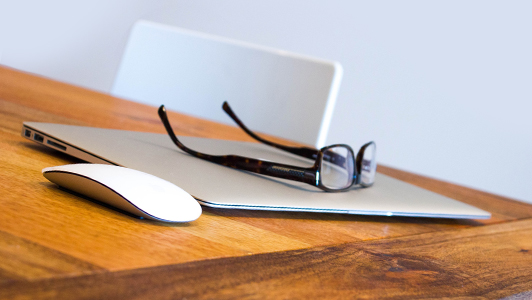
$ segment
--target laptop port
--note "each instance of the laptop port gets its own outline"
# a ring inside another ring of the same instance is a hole
[[[33,139],[38,142],[43,143],[44,139],[44,137],[42,135],[35,133]]]
[[[54,147],[59,149],[63,151],[66,151],[66,146],[60,144],[48,139],[47,142],[47,144]]]

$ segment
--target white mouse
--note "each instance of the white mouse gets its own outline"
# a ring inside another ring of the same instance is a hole
[[[201,206],[193,197],[182,189],[171,183],[158,177],[136,170],[112,165],[96,164],[71,164],[67,165],[46,168],[42,170],[43,175],[50,181],[60,186],[118,208],[144,218],[160,221],[171,222],[189,222],[197,219],[202,213]]]

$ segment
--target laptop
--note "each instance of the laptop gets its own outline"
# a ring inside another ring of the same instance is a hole
[[[91,163],[113,164],[139,170],[157,176],[173,183],[188,192],[203,205],[218,208],[275,211],[288,211],[366,215],[472,219],[486,219],[491,217],[490,213],[475,207],[412,185],[377,172],[374,186],[367,188],[355,187],[346,192],[329,193],[307,184],[237,170],[219,165],[191,156],[177,148],[166,134],[160,134],[57,124],[33,122],[23,122],[22,136],[42,145]],[[311,166],[314,162],[263,144],[191,137],[178,137],[185,144],[195,150],[215,155],[233,154],[274,161],[281,163],[304,166]]]

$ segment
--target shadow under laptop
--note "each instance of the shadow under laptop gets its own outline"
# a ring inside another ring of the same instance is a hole
[[[481,221],[470,219],[432,218],[426,217],[385,216],[348,214],[330,213],[298,212],[296,211],[278,211],[256,210],[234,209],[216,208],[212,207],[202,206],[203,211],[223,217],[238,219],[261,219],[267,221],[272,221],[276,219],[298,221],[328,221],[337,223],[346,223],[350,222],[367,223],[394,224],[400,224],[435,225],[447,225],[463,227],[480,226],[485,225]]]

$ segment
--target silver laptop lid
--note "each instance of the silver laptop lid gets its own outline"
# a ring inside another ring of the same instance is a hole
[[[368,215],[482,219],[490,218],[490,213],[469,205],[417,187],[382,174],[377,174],[375,184],[370,188],[354,188],[348,192],[328,193],[306,184],[250,173],[229,168],[190,156],[177,148],[167,135],[45,123],[25,122],[22,133],[26,138],[92,163],[111,163],[143,171],[170,181],[192,194],[203,205],[222,208],[287,211],[321,212]],[[233,154],[304,166],[311,166],[313,162],[262,144],[189,137],[180,137],[183,143],[196,150],[216,155]]]

